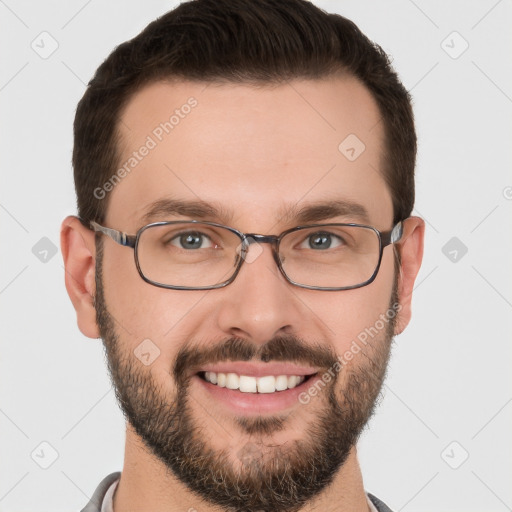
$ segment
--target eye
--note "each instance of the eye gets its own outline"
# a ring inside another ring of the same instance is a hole
[[[303,249],[307,249],[322,250],[331,249],[339,247],[344,243],[342,238],[338,236],[331,233],[325,232],[319,232],[310,235],[303,241],[299,248]]]
[[[186,232],[175,236],[168,243],[179,248],[188,250],[201,249],[212,248],[214,246],[210,238],[206,235],[202,233],[198,232]]]

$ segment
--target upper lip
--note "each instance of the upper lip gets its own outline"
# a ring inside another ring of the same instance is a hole
[[[235,373],[239,375],[258,377],[273,375],[275,376],[284,375],[290,376],[291,375],[303,376],[312,375],[318,372],[318,369],[305,366],[300,366],[290,363],[283,362],[263,363],[258,363],[241,361],[239,362],[228,361],[223,363],[211,364],[202,366],[197,372],[207,371],[217,373]]]

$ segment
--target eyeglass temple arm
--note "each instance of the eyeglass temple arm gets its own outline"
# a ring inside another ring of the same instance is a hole
[[[108,236],[115,242],[123,246],[134,248],[136,240],[136,236],[127,234],[123,232],[102,226],[92,220],[90,223],[91,228],[96,232],[100,232]]]
[[[391,231],[386,232],[382,233],[382,247],[386,247],[388,245],[399,242],[403,235],[403,222],[399,221],[393,228]]]

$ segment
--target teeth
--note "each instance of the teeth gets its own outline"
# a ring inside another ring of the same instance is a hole
[[[250,377],[253,381],[257,382],[258,393],[273,393],[276,389],[275,383],[277,379],[273,376],[265,376],[257,379],[253,377]],[[240,381],[242,382],[243,377],[240,377]],[[239,388],[242,389],[242,387]]]
[[[217,373],[208,371],[204,373],[205,380],[213,384],[230,389],[239,391],[245,393],[272,393],[276,391],[281,391],[294,388],[300,384],[305,380],[305,376],[301,376],[293,375],[289,376],[285,375],[256,377],[241,375],[234,373]]]
[[[288,387],[288,377],[285,375],[280,375],[282,376],[278,376],[275,380],[275,389],[278,391],[286,390]]]
[[[228,373],[226,376],[226,388],[235,390],[239,388],[239,381],[238,376],[234,373]]]
[[[205,372],[209,374],[210,374],[210,379],[206,379],[215,384],[215,378],[217,381],[217,385],[221,387],[225,387],[226,385],[226,374],[222,373],[216,374],[213,372]],[[212,373],[214,377],[211,377]]]
[[[243,392],[249,392],[253,393],[257,392],[257,381],[255,378],[247,376],[240,376],[238,380],[239,380],[239,390]],[[235,376],[232,381],[236,383],[236,374],[231,374]],[[237,389],[236,387],[231,389]]]

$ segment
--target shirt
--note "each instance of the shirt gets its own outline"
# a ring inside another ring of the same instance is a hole
[[[113,507],[113,496],[120,478],[121,474],[120,472],[113,472],[102,480],[96,489],[90,501],[81,512],[114,512]],[[390,508],[377,498],[371,494],[367,493],[368,504],[370,508],[371,512],[392,512]]]

